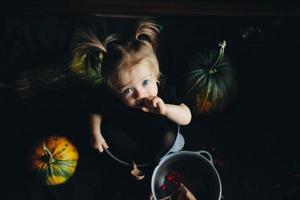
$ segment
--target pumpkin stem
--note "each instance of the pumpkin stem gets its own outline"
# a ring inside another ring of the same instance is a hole
[[[216,60],[213,65],[212,64],[210,71],[209,69],[209,74],[212,74],[218,71],[214,68],[222,61],[224,55],[224,51],[226,46],[226,41],[224,40],[217,45],[220,47],[218,56]]]
[[[43,144],[43,150],[46,155],[46,162],[49,163],[54,163],[55,161],[55,160],[52,154],[46,146],[47,145]]]

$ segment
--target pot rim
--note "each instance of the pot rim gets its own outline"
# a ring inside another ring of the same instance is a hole
[[[153,199],[156,200],[160,200],[158,199],[157,199],[154,187],[155,185],[154,183],[156,175],[158,172],[158,171],[163,164],[165,162],[173,157],[187,155],[195,155],[199,157],[203,160],[209,163],[209,165],[214,172],[217,178],[219,186],[219,195],[217,200],[221,200],[222,194],[222,185],[219,173],[218,172],[213,163],[213,159],[211,155],[208,151],[203,150],[197,151],[190,151],[184,150],[182,151],[175,152],[167,155],[162,158],[159,163],[155,168],[152,174],[151,181],[151,190],[153,195]],[[204,155],[208,156],[208,158],[204,156]]]

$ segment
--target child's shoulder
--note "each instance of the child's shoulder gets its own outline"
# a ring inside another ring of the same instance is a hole
[[[159,86],[159,92],[158,96],[162,98],[163,99],[165,103],[179,104],[181,103],[177,95],[176,88],[175,86],[168,84],[164,84]]]

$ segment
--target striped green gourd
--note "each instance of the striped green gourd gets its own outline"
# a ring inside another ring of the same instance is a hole
[[[190,63],[184,76],[184,84],[183,95],[185,103],[190,106],[192,112],[198,114],[211,113],[217,111],[223,110],[231,101],[235,93],[236,89],[236,72],[228,58],[224,54],[226,43],[226,41],[222,41],[224,42],[219,43],[219,49],[205,49],[198,52],[192,59]]]
[[[75,172],[77,165],[79,156],[78,152],[76,148],[70,140],[65,137],[61,136],[48,136],[37,143],[37,144],[33,149],[30,156],[30,167],[33,173],[38,179],[40,182],[46,185],[57,185],[62,184],[69,180]]]

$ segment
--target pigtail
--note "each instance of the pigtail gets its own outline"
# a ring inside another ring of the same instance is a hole
[[[102,43],[99,40],[95,35],[93,32],[89,31],[87,32],[85,32],[79,33],[79,37],[81,37],[81,39],[85,42],[80,42],[75,49],[80,51],[85,52],[92,50],[100,50],[106,52],[106,50]]]
[[[112,34],[110,35],[106,38],[104,42],[104,46],[106,51],[105,52],[107,53],[112,45],[115,44],[116,41],[120,40],[120,38],[119,34]]]
[[[155,51],[158,45],[158,35],[160,30],[158,25],[150,21],[142,21],[139,25],[137,29],[136,34],[135,36],[136,40],[143,42],[149,42],[152,46]]]
[[[87,72],[90,68],[91,69],[95,71],[100,75],[101,73],[101,63],[103,58],[103,54],[107,51],[105,47],[96,36],[93,32],[89,31],[87,32],[82,32],[78,34],[78,36],[80,40],[81,41],[77,43],[72,51],[72,53],[73,57],[77,57],[83,60],[83,64]]]

